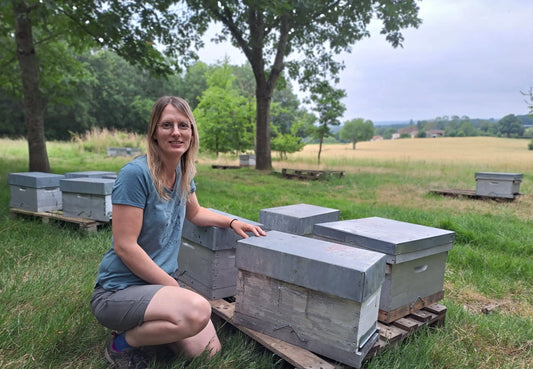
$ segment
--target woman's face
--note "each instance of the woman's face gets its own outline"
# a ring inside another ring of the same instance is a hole
[[[175,156],[179,158],[189,149],[192,137],[192,129],[191,124],[185,115],[169,103],[164,109],[162,113],[153,136],[157,143],[163,155],[168,156]]]

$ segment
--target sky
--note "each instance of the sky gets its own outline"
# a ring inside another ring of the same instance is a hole
[[[522,92],[528,92],[533,86],[533,0],[422,0],[419,4],[422,23],[417,29],[411,28],[403,31],[404,39],[403,48],[393,48],[379,32],[380,24],[376,21],[370,24],[371,37],[363,39],[354,45],[351,53],[338,55],[337,60],[344,62],[345,68],[340,75],[341,80],[337,87],[346,90],[347,96],[343,101],[347,109],[342,120],[358,118],[370,119],[374,122],[415,121],[454,115],[485,119],[498,119],[509,114],[521,115],[530,113]],[[231,64],[242,64],[246,60],[242,52],[227,44],[219,45],[210,44],[199,53],[201,60],[210,64],[219,61],[228,55]]]

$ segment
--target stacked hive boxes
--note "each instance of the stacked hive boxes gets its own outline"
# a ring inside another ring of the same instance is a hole
[[[453,244],[455,232],[377,217],[340,221],[338,210],[303,204],[260,210],[259,220],[269,231],[267,237],[240,240],[236,255],[236,263],[239,273],[234,320],[237,323],[292,343],[346,364],[358,367],[368,351],[365,345],[374,332],[378,319],[389,322],[442,299],[446,257]],[[345,289],[361,294],[356,297],[346,293]]]
[[[237,240],[241,238],[231,229],[224,229],[216,227],[197,227],[185,219],[182,241],[178,258],[179,274],[179,280],[193,288],[208,299],[216,299],[234,296],[236,292],[237,276],[237,270],[235,266],[235,249],[237,245]],[[261,224],[213,209],[209,209],[228,217],[261,226]]]
[[[77,178],[63,179],[59,182],[63,198],[63,215],[67,217],[83,218],[106,222],[110,221],[112,217],[112,209],[111,194],[115,179],[106,178],[83,177]]]
[[[18,173],[8,173],[8,183],[10,187],[10,200],[9,207],[36,212],[61,210],[62,206],[62,198],[59,185],[61,179],[65,177],[62,175],[40,172],[22,172]]]
[[[388,322],[442,299],[445,268],[448,250],[452,249],[455,236],[455,232],[410,223],[376,217],[365,218],[318,224],[314,228],[314,234],[324,239],[328,239],[361,248],[384,253],[387,258],[387,268],[380,299],[380,320]]]
[[[236,253],[236,263],[238,270],[238,278],[234,322],[352,366],[360,367],[363,359],[378,339],[376,328],[380,293],[385,271],[385,256],[380,253],[271,230],[266,237],[253,237],[240,240]]]

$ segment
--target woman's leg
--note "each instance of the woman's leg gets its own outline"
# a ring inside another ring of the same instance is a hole
[[[220,350],[220,343],[210,319],[211,313],[211,307],[208,301],[196,293],[186,289],[178,287],[164,286],[154,295],[145,311],[143,324],[125,332],[127,342],[133,347],[164,344],[172,344],[172,348],[180,351],[189,356],[197,356],[207,349],[213,354]]]
[[[206,327],[201,332],[194,336],[169,344],[169,348],[176,353],[180,353],[185,355],[188,357],[195,357],[200,355],[207,349],[209,358],[221,350],[221,345],[212,322],[210,320]]]

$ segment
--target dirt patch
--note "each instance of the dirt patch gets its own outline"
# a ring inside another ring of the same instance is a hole
[[[526,317],[533,317],[533,306],[527,301],[523,301],[509,297],[497,299],[488,297],[468,287],[458,288],[448,283],[445,283],[446,296],[453,300],[455,302],[462,305],[464,310],[477,314],[489,314],[496,313],[514,315]]]

